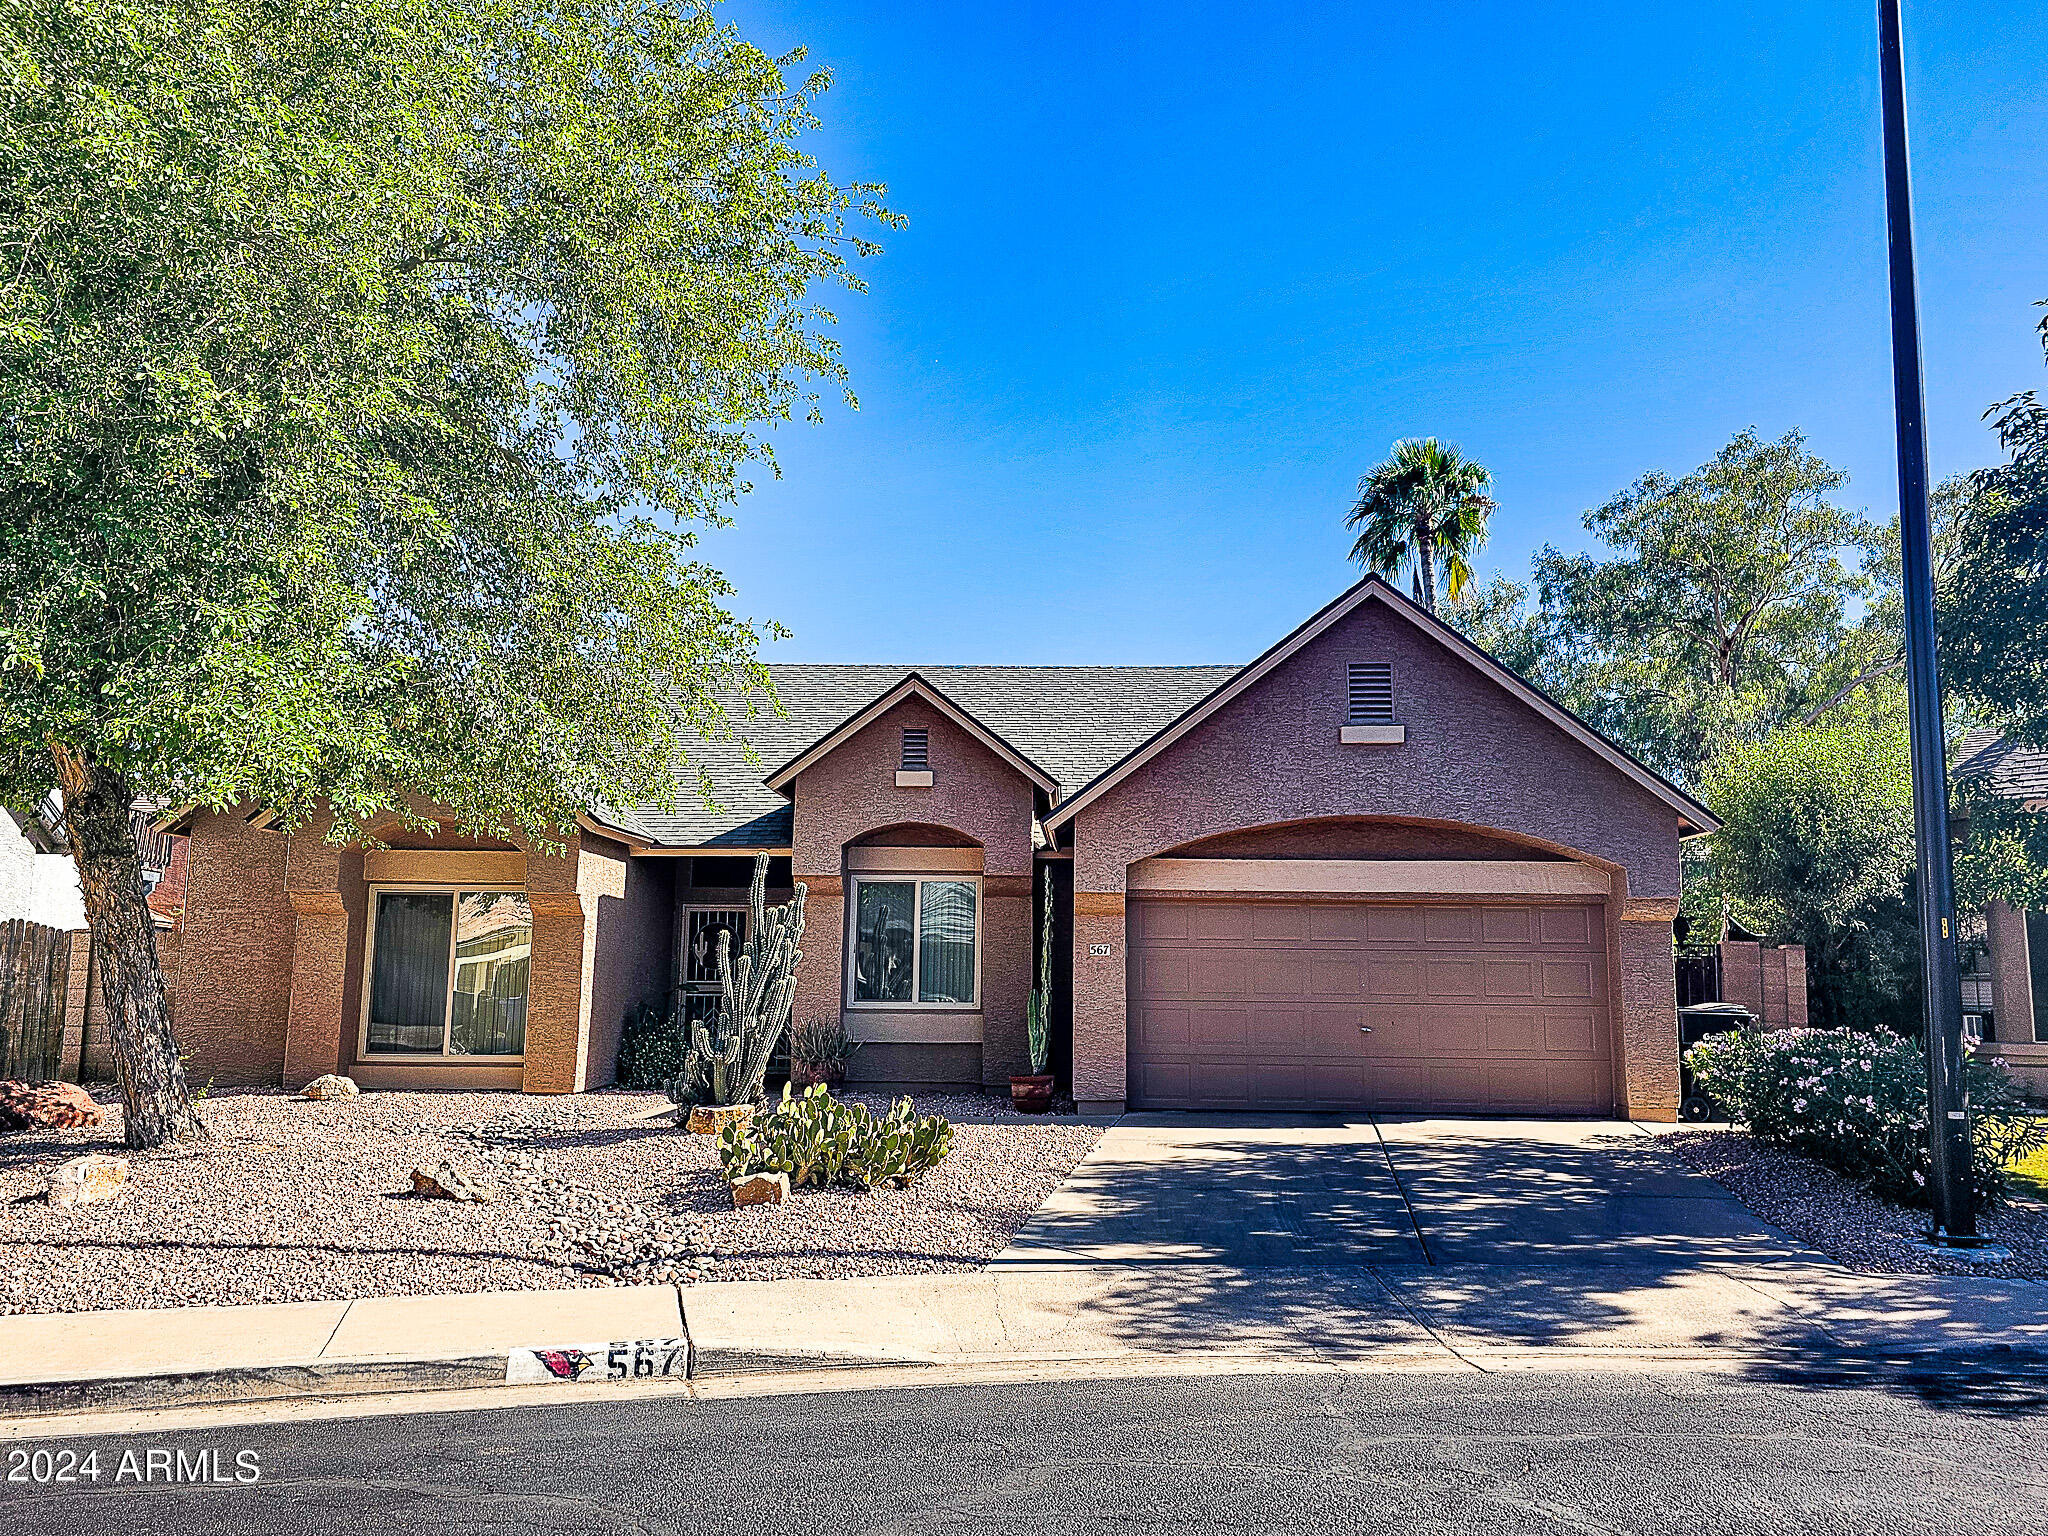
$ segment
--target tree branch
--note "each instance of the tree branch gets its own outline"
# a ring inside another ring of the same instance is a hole
[[[1809,726],[1860,687],[1902,666],[1906,658],[1902,652],[1885,662],[1867,669],[1844,685],[1822,703],[1806,713],[1798,722],[1800,729]]]

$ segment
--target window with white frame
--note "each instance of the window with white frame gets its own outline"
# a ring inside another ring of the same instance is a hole
[[[971,877],[857,877],[854,882],[848,999],[855,1006],[922,1007],[975,1006],[978,995],[979,881]]]
[[[533,926],[526,896],[517,891],[407,888],[374,890],[363,1042],[364,1054],[422,1057],[523,1056]]]

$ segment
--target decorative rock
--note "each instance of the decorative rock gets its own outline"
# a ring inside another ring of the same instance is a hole
[[[0,1130],[19,1130],[35,1128],[76,1128],[98,1126],[104,1122],[104,1112],[81,1087],[73,1083],[49,1081],[32,1083],[16,1080],[0,1081]]]
[[[735,1208],[766,1204],[781,1204],[788,1200],[790,1192],[789,1178],[785,1172],[757,1173],[731,1181],[733,1204]]]
[[[695,1106],[690,1110],[686,1130],[696,1134],[715,1134],[728,1124],[745,1123],[752,1119],[755,1109],[750,1103],[720,1106]]]
[[[350,1100],[360,1097],[360,1088],[353,1080],[345,1076],[334,1074],[324,1074],[307,1083],[300,1096],[309,1100]]]
[[[47,1202],[53,1207],[66,1208],[111,1201],[121,1195],[126,1189],[130,1166],[128,1159],[102,1154],[91,1154],[66,1161],[52,1170]]]
[[[433,1171],[421,1166],[412,1171],[413,1191],[420,1196],[473,1203],[488,1203],[498,1198],[497,1182],[489,1177],[465,1174],[444,1160]]]

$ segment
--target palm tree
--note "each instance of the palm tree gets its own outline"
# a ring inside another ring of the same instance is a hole
[[[1441,561],[1446,597],[1455,598],[1472,577],[1469,557],[1487,541],[1487,522],[1496,504],[1485,492],[1492,479],[1486,467],[1464,456],[1458,447],[1431,438],[1397,440],[1389,457],[1364,476],[1344,527],[1360,529],[1349,556],[1370,572],[1395,578],[1411,564],[1415,567],[1417,598],[1427,611],[1436,612],[1438,566]]]

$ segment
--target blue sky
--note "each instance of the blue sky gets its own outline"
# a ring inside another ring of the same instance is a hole
[[[764,479],[701,551],[738,583],[737,611],[793,629],[770,659],[903,662],[1216,662],[1248,659],[1352,579],[1341,520],[1357,477],[1400,435],[1447,436],[1494,469],[1499,508],[1480,570],[1521,576],[1540,545],[1584,546],[1579,517],[1647,468],[1691,469],[1742,427],[1806,429],[1816,451],[1852,473],[1845,499],[1883,517],[1895,508],[1874,33],[1869,0],[1786,0],[1778,5],[1432,5],[970,4],[913,0],[734,0],[725,13],[766,48],[805,44],[837,77],[811,148],[837,177],[883,180],[909,224],[866,269],[872,292],[835,301],[860,408],[777,433],[782,479]],[[2048,280],[2048,11],[2029,2],[1909,0],[1907,17],[1932,458],[1939,474],[1991,461],[1984,406],[2047,379],[2033,328]]]

